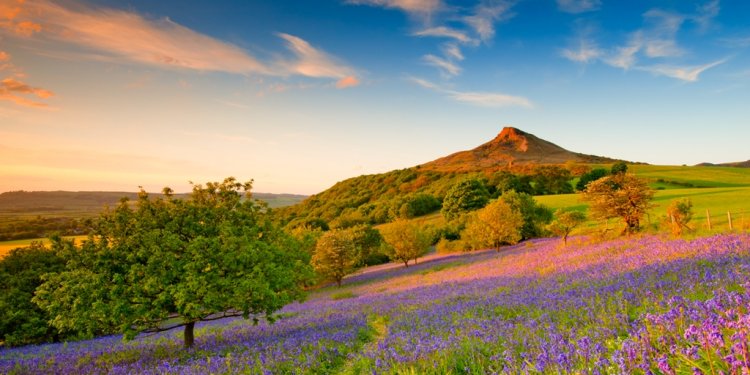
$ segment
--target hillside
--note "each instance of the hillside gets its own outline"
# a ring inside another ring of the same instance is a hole
[[[706,163],[708,162],[697,164],[696,166],[718,167],[731,167],[746,168],[750,168],[750,160],[746,160],[748,161],[735,162],[721,163],[717,164],[711,163]]]
[[[569,162],[588,164],[605,164],[619,161],[609,158],[583,154],[569,151],[555,144],[513,127],[505,127],[494,139],[471,150],[458,152],[421,165],[422,169],[444,172],[485,172],[512,168],[519,165],[562,164]]]
[[[195,350],[180,350],[181,330],[139,336],[129,344],[116,335],[85,341],[0,349],[0,373],[58,374],[131,373],[198,374],[208,373],[391,374],[605,374],[643,374],[648,370],[656,374],[740,374],[750,366],[745,345],[736,350],[738,343],[746,343],[750,298],[750,237],[746,234],[725,234],[688,241],[649,236],[588,244],[581,238],[562,250],[557,239],[540,239],[505,248],[500,254],[490,251],[428,256],[408,268],[393,264],[373,267],[344,279],[343,288],[327,288],[312,293],[306,301],[288,305],[280,311],[274,324],[236,318],[200,323]]]

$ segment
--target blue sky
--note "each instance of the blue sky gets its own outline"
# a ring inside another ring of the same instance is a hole
[[[505,126],[514,126],[574,151],[656,164],[689,164],[748,160],[746,140],[750,138],[750,1],[679,1],[533,0],[521,1],[365,0],[321,1],[28,1],[8,0],[0,2],[0,190],[135,190],[139,185],[155,192],[165,185],[186,192],[189,181],[206,182],[229,176],[255,180],[255,191],[314,194],[347,177],[409,167],[487,142]]]

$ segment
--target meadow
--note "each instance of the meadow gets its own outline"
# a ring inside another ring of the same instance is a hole
[[[750,234],[726,233],[687,241],[651,235],[593,243],[579,236],[566,248],[556,239],[538,239],[510,247],[499,253],[483,251],[425,258],[417,265],[406,268],[392,264],[372,268],[346,278],[342,288],[329,287],[312,293],[306,302],[285,306],[275,324],[257,324],[239,319],[203,323],[198,327],[195,347],[182,350],[179,332],[168,332],[124,342],[116,335],[87,341],[24,347],[0,351],[0,373],[19,374],[143,373],[148,374],[227,373],[268,374],[529,374],[564,373],[608,374],[701,374],[740,373],[750,367],[747,336],[750,331]]]

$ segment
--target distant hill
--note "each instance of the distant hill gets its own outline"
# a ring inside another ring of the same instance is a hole
[[[95,191],[81,192],[59,191],[14,191],[0,194],[0,240],[12,240],[44,237],[53,232],[59,232],[65,235],[87,234],[85,219],[96,217],[101,213],[105,206],[114,206],[124,197],[134,200],[138,197],[136,192],[107,192]],[[253,193],[254,198],[268,203],[269,207],[275,208],[293,205],[304,200],[307,196],[290,194]],[[177,197],[184,197],[188,194],[176,194]]]
[[[586,164],[606,164],[618,161],[610,158],[583,154],[569,151],[555,144],[513,127],[505,127],[494,139],[471,150],[458,152],[421,165],[420,167],[429,170],[444,172],[471,172],[507,169],[521,165],[536,164],[563,164],[567,162],[574,162]]]
[[[720,167],[731,167],[746,168],[750,168],[750,160],[746,160],[748,161],[737,162],[719,163],[720,164],[708,163],[706,162],[698,164],[695,166]]]

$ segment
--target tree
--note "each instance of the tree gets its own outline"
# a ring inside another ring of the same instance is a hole
[[[65,267],[65,260],[54,250],[47,248],[40,242],[33,242],[30,246],[11,250],[4,258],[0,259],[0,340],[9,346],[15,346],[57,341],[63,338],[75,336],[75,331],[62,335],[47,323],[51,317],[31,301],[37,287],[42,284],[41,276],[46,273],[62,271]]]
[[[417,258],[425,254],[428,250],[432,242],[432,236],[425,230],[416,223],[406,220],[400,219],[385,227],[380,231],[386,243],[385,250],[388,256],[392,259],[403,262],[406,267],[408,267],[408,261],[413,259],[416,263]]]
[[[624,233],[632,234],[640,229],[640,220],[652,206],[651,202],[654,192],[649,187],[645,180],[628,173],[617,173],[591,182],[583,193],[583,199],[589,202],[593,217],[601,219],[621,218],[626,226]]]
[[[447,220],[451,220],[459,216],[464,213],[482,208],[489,202],[489,193],[482,181],[475,179],[466,179],[452,186],[448,191],[444,199],[441,212]]]
[[[535,173],[533,177],[535,193],[537,195],[560,194],[573,193],[573,188],[569,181],[571,180],[571,172],[564,168],[552,165],[544,165],[536,168]]]
[[[672,233],[676,235],[681,235],[684,229],[690,229],[687,224],[689,223],[692,218],[692,201],[688,198],[684,198],[672,201],[667,208],[667,214],[670,225],[672,229]]]
[[[608,175],[610,173],[606,169],[600,168],[596,168],[592,170],[583,174],[580,178],[576,185],[576,189],[579,191],[585,190],[587,186],[590,182],[595,181],[599,179]]]
[[[355,267],[386,263],[388,259],[386,255],[379,252],[383,239],[379,231],[368,225],[361,225],[346,229],[351,235],[355,248],[355,256],[356,262]]]
[[[334,280],[339,287],[344,276],[351,272],[358,261],[356,248],[352,231],[339,229],[330,231],[323,234],[317,242],[311,262],[316,272],[323,276]]]
[[[628,171],[628,167],[626,163],[621,161],[613,164],[611,167],[610,173],[613,175],[626,173]]]
[[[548,229],[553,233],[563,238],[564,245],[567,245],[567,239],[570,233],[578,226],[586,221],[586,216],[584,212],[559,209],[554,214],[554,220],[549,224]]]
[[[507,191],[499,198],[510,205],[512,209],[519,212],[523,219],[523,225],[521,228],[521,239],[526,239],[543,236],[544,226],[552,220],[552,211],[542,204],[538,204],[531,195],[524,193],[520,193],[513,191]]]
[[[490,191],[492,197],[496,197],[508,191],[512,190],[521,193],[533,194],[534,190],[531,184],[531,176],[513,174],[507,171],[499,171],[492,175],[489,182],[492,191]]]
[[[142,189],[134,206],[125,197],[117,207],[102,214],[93,234],[68,258],[65,271],[46,275],[44,283],[37,290],[33,301],[53,317],[51,324],[60,330],[79,329],[92,335],[99,327],[115,327],[127,340],[142,332],[157,332],[184,326],[184,345],[189,348],[193,344],[195,323],[233,316],[252,317],[256,323],[261,316],[272,322],[274,312],[290,302],[303,299],[303,286],[311,280],[312,274],[308,255],[301,251],[296,241],[272,223],[268,210],[250,197],[251,182],[239,183],[233,178],[194,187],[188,199],[175,199],[170,188],[164,188],[164,198],[151,199]]]
[[[469,242],[475,249],[485,247],[493,247],[498,253],[502,244],[517,244],[521,239],[521,229],[524,224],[523,217],[519,210],[514,209],[510,204],[501,199],[497,199],[476,213],[469,222],[461,237]]]

